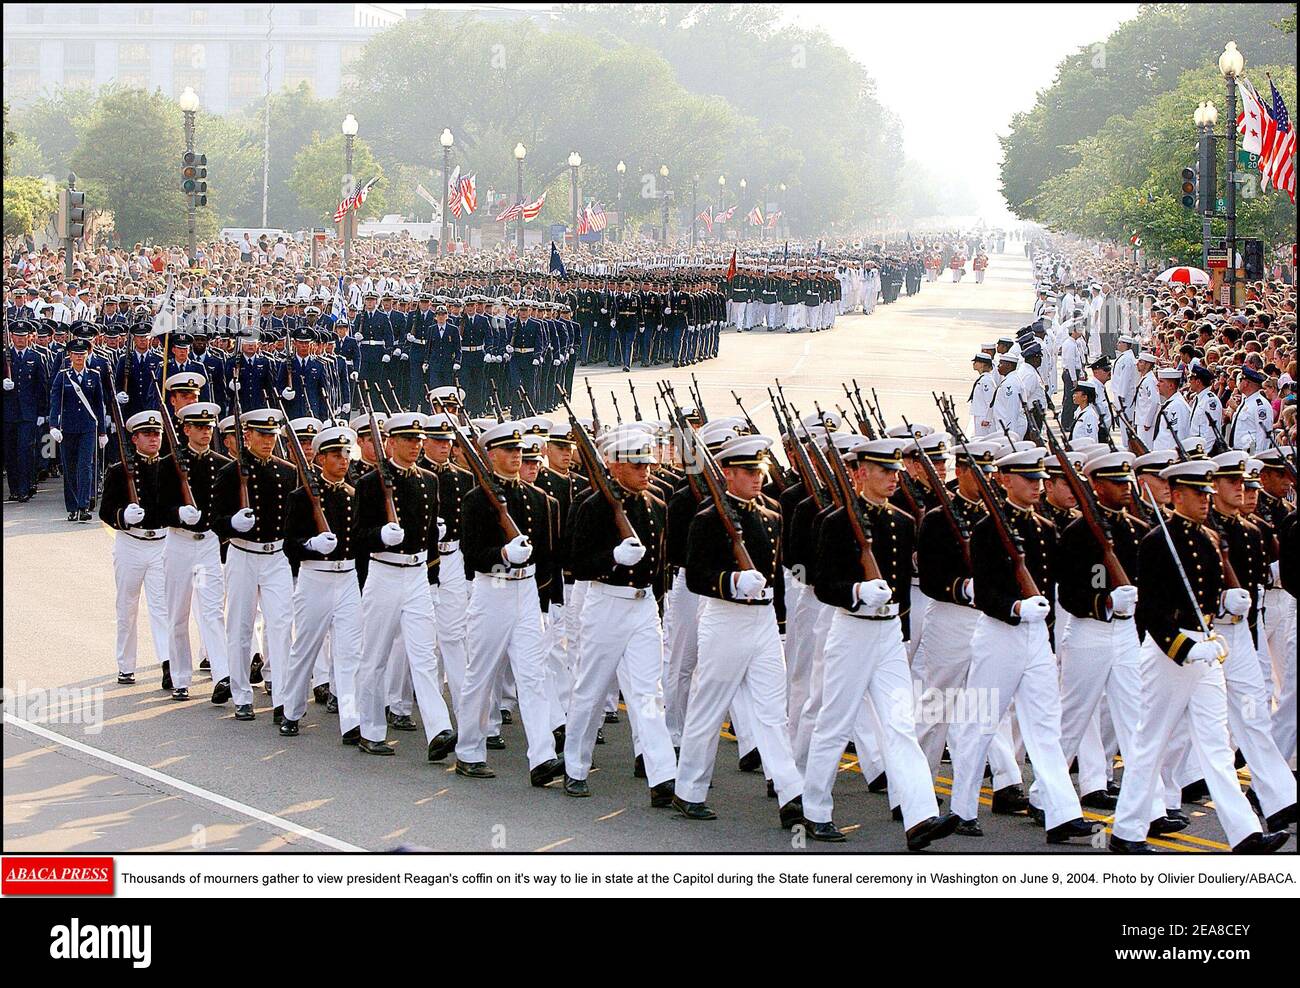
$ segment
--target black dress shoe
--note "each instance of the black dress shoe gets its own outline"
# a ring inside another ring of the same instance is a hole
[[[606,711],[603,719],[605,724],[616,724],[620,722],[620,719],[617,711]]]
[[[395,754],[395,749],[386,740],[374,741],[367,739],[363,735],[358,742],[358,747],[362,752],[373,755],[391,756]]]
[[[896,806],[891,809],[891,819],[896,822],[902,822],[904,818],[902,813],[901,806]]]
[[[330,695],[329,683],[313,686],[313,694],[314,700],[318,705],[322,705],[326,704]]]
[[[339,710],[338,700],[337,696],[331,693],[325,706],[326,712],[328,713],[337,714]]]
[[[1100,824],[1080,818],[1076,818],[1054,827],[1047,831],[1046,840],[1048,844],[1063,844],[1076,837],[1090,837]]]
[[[464,762],[457,759],[455,766],[455,773],[460,776],[471,778],[486,779],[496,778],[495,772],[488,767],[486,762]]]
[[[563,787],[566,794],[573,797],[589,797],[591,793],[586,780],[578,780],[565,775],[564,780]]]
[[[1036,825],[1040,827],[1045,827],[1045,811],[1042,809],[1031,804],[1027,808],[1027,815],[1029,820]]]
[[[250,684],[258,684],[262,682],[262,669],[264,665],[263,659],[260,653],[255,653],[250,663],[250,669],[249,680]]]
[[[1158,837],[1164,834],[1176,833],[1185,829],[1188,824],[1180,820],[1163,816],[1149,822],[1147,837]]]
[[[1282,831],[1297,821],[1297,807],[1294,803],[1265,818],[1268,831]]]
[[[856,756],[857,752],[855,742],[851,740],[847,742],[845,752],[849,754]]]
[[[878,793],[886,791],[888,787],[887,773],[882,772],[868,782],[868,791],[874,793]]]
[[[210,662],[208,658],[203,658],[200,662],[198,666],[199,670],[204,671],[210,671]]]
[[[566,736],[566,725],[561,725],[553,730],[554,747],[557,754],[564,751]]]
[[[1201,801],[1209,796],[1208,786],[1204,780],[1199,780],[1182,788],[1181,796],[1182,804],[1195,803]]]
[[[1191,820],[1189,816],[1179,807],[1174,809],[1166,809],[1165,816],[1170,819],[1180,821],[1186,826],[1190,826]]]
[[[962,836],[981,838],[985,835],[977,819],[970,819],[968,820],[960,820],[954,831],[955,834]]]
[[[634,761],[634,770],[633,772],[634,778],[643,779],[647,778],[645,767],[644,758],[642,755],[637,755]]]
[[[606,744],[606,739],[603,731],[603,727],[598,727],[596,735],[595,744],[600,745]]]
[[[268,696],[272,696],[273,690],[272,681],[268,678],[263,683],[265,691]]]
[[[907,846],[909,851],[917,851],[923,849],[933,842],[951,835],[957,828],[962,821],[954,813],[948,813],[928,818],[910,828],[906,831]]]
[[[1244,792],[1250,806],[1257,815],[1263,815],[1262,808],[1257,795],[1254,791],[1252,787],[1247,787]]]
[[[803,805],[801,796],[797,796],[779,808],[779,819],[781,827],[787,831],[803,820]]]
[[[1118,801],[1117,797],[1103,790],[1097,790],[1080,797],[1080,804],[1084,807],[1103,810],[1115,810]]]
[[[448,754],[454,750],[458,738],[456,732],[449,729],[439,733],[429,742],[427,750],[427,761],[436,762],[443,760]]]
[[[994,791],[992,798],[992,812],[996,815],[1014,815],[1028,810],[1030,805],[1023,789],[1020,785],[1013,784]]]
[[[341,737],[342,744],[352,746],[358,745],[361,739],[360,728],[355,727],[345,732]]]
[[[170,662],[165,660],[162,664],[162,674],[161,689],[169,691],[173,688],[173,683],[170,671]]]
[[[230,700],[232,695],[231,693],[229,677],[227,677],[217,682],[214,686],[211,698],[212,703],[218,705],[224,704]]]
[[[189,688],[183,687],[174,688],[171,694],[171,699],[179,701],[186,701],[190,699]]]
[[[773,780],[767,780],[766,785],[766,796],[773,799],[778,798]]]
[[[759,749],[755,748],[741,756],[738,762],[738,767],[741,772],[753,772],[759,770],[762,765],[761,757]]]
[[[1155,849],[1144,840],[1127,840],[1111,834],[1108,841],[1108,850],[1113,853],[1129,854],[1136,853],[1155,853]]]
[[[117,683],[123,685],[135,685],[135,677],[134,673],[119,673],[117,677]]]
[[[92,516],[90,510],[83,510],[79,512],[78,517],[78,521],[92,521]]]
[[[388,723],[394,730],[412,732],[417,730],[417,726],[410,715],[405,714],[397,715],[390,714],[388,718]]]
[[[564,767],[564,762],[562,758],[553,758],[547,760],[530,770],[530,782],[535,787],[543,787],[556,778],[563,775]]]
[[[513,715],[511,711],[503,708],[499,712],[502,725],[513,725]]]
[[[282,723],[284,719],[283,712],[283,705],[273,707],[273,724],[278,725]]]
[[[1234,768],[1239,770],[1246,767],[1247,763],[1246,759],[1243,753],[1240,749],[1236,749],[1234,757]]]
[[[499,735],[494,735],[486,737],[486,748],[489,750],[502,750],[506,748],[506,743],[504,738]]]
[[[651,788],[651,796],[650,803],[652,808],[665,808],[671,806],[675,792],[675,780],[667,780]]]
[[[279,734],[283,737],[295,737],[299,735],[299,721],[288,719],[283,719],[279,726]]]
[[[715,812],[704,803],[693,803],[687,802],[674,795],[671,806],[688,819],[695,820],[714,820],[718,817]]]
[[[846,836],[831,822],[814,822],[804,819],[802,823],[805,834],[811,840],[823,842],[845,842]]]
[[[1114,780],[1112,780],[1107,783],[1106,789],[1107,793],[1113,796],[1119,796],[1121,789],[1120,784]]]
[[[1266,832],[1251,834],[1232,849],[1234,853],[1269,853],[1277,851],[1287,842],[1290,835],[1286,832]]]
[[[234,708],[234,719],[238,721],[251,721],[255,719],[255,715],[252,704],[237,704]]]
[[[75,511],[68,513],[67,521],[71,522],[75,522],[77,519],[78,513]]]

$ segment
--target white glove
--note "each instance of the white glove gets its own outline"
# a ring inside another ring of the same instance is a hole
[[[51,426],[49,433],[52,439],[57,443],[63,442],[63,435],[60,429]]]
[[[1222,608],[1225,613],[1238,616],[1246,615],[1250,611],[1251,602],[1250,595],[1246,590],[1239,588],[1231,588],[1223,592]]]
[[[857,602],[868,610],[874,610],[886,604],[892,595],[892,590],[886,581],[883,578],[854,584],[854,596]]]
[[[409,333],[405,335],[407,341],[413,343],[418,343],[419,341],[417,337],[413,334]]]
[[[6,391],[13,391],[15,387],[14,381],[10,378],[5,378],[3,381],[3,389]]]
[[[194,525],[198,523],[201,517],[201,512],[195,505],[184,504],[179,507],[178,512],[178,517],[183,524],[190,525]]]
[[[514,350],[513,346],[509,344],[505,348],[505,354],[513,354]]]
[[[340,411],[344,413],[349,413],[351,409],[350,403],[345,403],[341,406]]]
[[[293,401],[296,396],[296,391],[291,388],[286,388],[281,391],[281,397],[287,401]]]
[[[524,565],[532,555],[532,546],[527,536],[519,535],[503,546],[502,552],[506,561],[513,565]]]
[[[393,352],[393,356],[401,357],[403,352],[400,348],[395,348]]]
[[[108,442],[108,435],[100,435],[98,438],[98,444],[100,449],[105,448]]]
[[[1226,645],[1221,639],[1213,638],[1208,640],[1195,643],[1186,656],[1185,663],[1202,662],[1212,665],[1223,661],[1227,655]]]
[[[1035,623],[1045,621],[1050,610],[1050,606],[1046,598],[1040,595],[1036,595],[1019,601],[1019,617],[1023,623]]]
[[[38,417],[36,420],[36,424],[38,427],[44,425],[46,420],[45,417]]]
[[[454,363],[453,366],[453,371],[457,371],[461,369],[461,364],[459,363]]]
[[[756,570],[743,570],[732,573],[731,580],[734,592],[734,596],[740,599],[758,599],[766,585],[766,579]]]
[[[138,524],[144,520],[145,516],[145,510],[138,504],[133,502],[127,505],[123,510],[123,519],[128,526],[133,526]]]
[[[409,361],[409,354],[403,353],[400,358],[403,361]]]
[[[116,396],[117,400],[120,405],[126,405],[129,400],[129,395],[125,392],[118,392]]]
[[[974,603],[974,583],[973,578],[967,578],[962,581],[961,590],[961,594],[967,602]]]
[[[554,359],[553,362],[553,366],[557,367],[561,365],[562,361],[559,359]]]
[[[613,549],[613,556],[616,563],[622,566],[634,566],[645,556],[646,547],[635,538],[625,538]]]
[[[1269,564],[1270,581],[1271,585],[1280,586],[1280,561],[1275,561]]]
[[[250,508],[244,508],[234,514],[231,519],[231,526],[238,532],[245,533],[251,530],[254,526],[256,522],[256,517]]]
[[[403,541],[405,536],[403,528],[395,523],[388,523],[383,526],[380,531],[380,538],[384,545],[389,547],[398,545]]]
[[[445,541],[447,530],[444,518],[438,517],[437,520],[438,541]]]
[[[540,365],[541,361],[540,358],[534,358],[532,362],[534,366]]]
[[[382,356],[381,363],[387,363],[391,361],[390,355],[386,354]]]
[[[332,532],[323,532],[306,540],[305,545],[311,551],[326,555],[334,551],[338,543],[337,536]]]
[[[1134,586],[1121,586],[1113,589],[1110,594],[1110,605],[1114,615],[1124,617],[1132,616],[1135,610],[1138,596],[1138,588]]]

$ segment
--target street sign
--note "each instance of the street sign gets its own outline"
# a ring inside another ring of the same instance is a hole
[[[1222,213],[1226,211],[1226,199],[1223,197],[1216,197],[1215,202],[1215,213]]]
[[[1211,270],[1226,270],[1228,263],[1228,253],[1226,249],[1219,249],[1215,248],[1207,251],[1206,260],[1207,268]]]
[[[1237,164],[1239,168],[1253,171],[1258,169],[1259,155],[1256,153],[1247,151],[1243,149],[1237,149]]]

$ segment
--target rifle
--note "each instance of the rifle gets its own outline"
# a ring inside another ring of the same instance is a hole
[[[826,487],[832,499],[835,500],[836,490],[832,469],[819,445],[805,430],[806,448],[812,450],[810,462],[814,467],[814,475],[823,478]],[[802,421],[798,410],[792,404],[788,406],[791,413],[796,421]],[[830,432],[827,432],[829,442]]]
[[[518,388],[518,396],[521,402],[521,406],[529,416],[536,416],[537,412],[524,388],[521,384]]]
[[[865,581],[881,580],[881,574],[872,549],[872,531],[862,509],[839,450],[833,441],[828,438],[827,447],[828,458],[833,469],[834,484],[839,488],[838,500],[845,511],[852,532],[859,549],[859,560]],[[829,436],[831,431],[827,425],[826,415],[815,402],[814,407]]]
[[[242,355],[238,355],[232,366],[232,409],[234,417],[236,449],[236,461],[239,480],[239,506],[240,510],[249,508],[248,476],[249,472],[245,455],[246,449],[243,436],[242,415],[240,399],[241,384],[240,379],[240,369],[242,365]]]
[[[708,420],[702,399],[702,395],[699,389],[697,380],[694,373],[691,374],[692,390],[692,394],[696,404],[701,424],[706,424]]]
[[[694,496],[698,502],[703,500],[704,494],[700,489],[699,482],[696,475],[699,471],[691,459],[691,454],[686,448],[689,442],[688,438],[683,434],[682,441],[682,448],[678,451],[682,461],[683,472]],[[677,428],[676,422],[672,420],[672,410],[665,391],[666,382],[656,382],[657,389],[665,404],[669,408],[670,424]]]
[[[963,526],[956,516],[948,489],[942,482],[927,452],[918,445],[918,459],[922,464],[939,501],[939,506],[960,548],[967,573],[973,571],[968,536]],[[904,415],[903,422],[910,434],[914,434],[908,419]]]
[[[1219,426],[1215,421],[1208,409],[1202,411],[1210,425],[1215,438],[1213,447],[1210,451],[1211,455],[1217,455],[1230,449],[1231,448]]]
[[[870,439],[875,440],[877,436],[873,427],[862,396],[860,387],[855,379],[851,379],[854,389],[853,394],[856,401],[856,407],[859,421],[866,430],[859,430]]]
[[[1273,450],[1277,452],[1281,463],[1288,472],[1293,482],[1296,480],[1297,472],[1295,463],[1290,459],[1286,457],[1270,430],[1265,434]]]
[[[323,510],[320,497],[319,477],[307,462],[305,452],[297,435],[288,423],[288,415],[282,403],[280,409],[285,418],[284,430],[287,437],[286,443],[298,468],[301,480],[309,499],[318,534],[323,534],[331,531]]]
[[[907,504],[908,512],[912,515],[918,526],[924,517],[925,511],[913,487],[914,481],[905,469],[899,477],[898,489]],[[874,408],[876,420],[881,423],[881,433],[883,436],[885,430],[883,424],[884,420],[878,402]],[[912,435],[913,440],[917,439],[916,435]],[[840,413],[843,418],[843,412],[841,408]],[[873,398],[876,396],[873,388]],[[876,438],[873,434],[870,438]]]
[[[588,392],[592,412],[593,434],[600,435],[600,425],[597,407],[590,382],[589,377],[584,377],[585,386]]]
[[[882,435],[886,432],[888,428],[882,413],[880,403],[875,389],[871,388],[872,399],[874,404],[869,406],[876,420],[879,430]]]
[[[842,386],[851,412],[855,421],[858,433],[865,436],[868,436],[869,423],[866,422],[864,415],[860,413],[853,400],[852,394],[847,385],[842,382]],[[844,416],[843,409],[839,409],[842,417]]]
[[[618,404],[616,394],[611,390],[611,398],[615,413],[617,426],[622,424],[621,413]]]
[[[503,409],[500,401],[496,379],[488,379],[491,386],[492,398],[492,403],[498,423],[504,422],[505,420]]]
[[[586,430],[581,427],[569,402],[567,394],[562,386],[557,386],[558,394],[562,405],[575,424],[575,434],[580,455],[587,467],[588,480],[604,499],[612,511],[615,528],[620,539],[639,539],[629,522],[621,499],[613,491],[613,480]]]
[[[757,570],[744,544],[740,522],[732,506],[726,499],[725,482],[718,466],[704,444],[700,442],[677,402],[671,384],[666,387],[665,397],[669,404],[669,410],[684,439],[690,442],[694,459],[702,466],[700,472],[705,482],[709,496],[713,503],[732,547],[733,556],[740,570]]]
[[[811,463],[795,429],[790,412],[783,402],[779,402],[773,397],[769,387],[768,392],[777,416],[777,424],[789,458],[800,478],[808,495],[813,498],[819,511],[826,506],[822,490]]]
[[[399,412],[403,411],[403,406],[391,382],[385,382],[386,385],[393,400],[392,408]]]
[[[119,448],[126,484],[128,496],[128,503],[139,504],[134,475],[135,450],[133,445],[128,442],[120,406],[114,394],[109,402],[112,412],[114,427],[118,437]],[[165,417],[167,413],[164,407],[162,413]]]
[[[629,379],[629,384],[634,412],[635,421],[639,422],[642,421],[642,417],[636,397],[634,384]]]
[[[1227,546],[1225,541],[1212,521],[1213,517],[1213,510],[1207,517],[1206,526],[1212,533],[1211,539],[1214,543],[1218,551],[1224,574],[1225,585],[1229,588],[1241,588],[1241,584],[1230,561]],[[1161,416],[1175,441],[1175,452],[1180,463],[1189,462],[1190,458],[1169,421],[1163,405],[1159,410]]]
[[[455,418],[449,415],[456,434],[456,440],[462,450],[468,466],[495,509],[502,529],[509,542],[522,534],[508,512],[504,496],[493,479],[493,471],[483,457],[476,444],[475,440],[466,435]],[[439,408],[445,411],[445,407],[439,402]]]
[[[172,453],[173,465],[179,482],[183,503],[193,507],[195,503],[188,481],[188,467],[181,462],[181,451],[171,414],[165,404],[159,383],[155,380],[153,384],[155,393],[159,402],[159,406],[163,423],[163,430]],[[115,395],[113,401],[116,406]]]
[[[397,516],[393,494],[393,480],[384,447],[382,437],[370,395],[368,382],[361,381],[358,389],[368,420],[368,426],[376,456],[376,470],[385,502],[385,510],[388,523],[397,524]]]

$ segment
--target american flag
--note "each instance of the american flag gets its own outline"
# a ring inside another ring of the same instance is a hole
[[[737,208],[737,204],[724,211],[715,214],[714,219],[714,223],[725,223],[730,221]]]
[[[459,198],[466,214],[472,214],[477,207],[476,173],[460,179],[459,186]]]
[[[777,211],[768,215],[766,226],[769,229],[774,229],[776,226],[778,221],[782,214],[782,211]]]
[[[519,218],[522,213],[523,208],[523,204],[519,203],[515,203],[506,208],[501,214],[496,217],[495,222],[505,223]]]
[[[590,225],[589,221],[590,209],[590,203],[579,213],[576,231],[577,236],[583,236],[590,232]]]
[[[760,206],[756,205],[749,213],[747,217],[751,225],[756,226],[762,226],[764,222],[764,218]]]
[[[344,198],[336,209],[334,216],[334,223],[341,223],[346,215],[351,210],[359,210],[366,200],[369,190],[378,181],[378,175],[370,180],[354,194]]]
[[[458,218],[462,215],[463,206],[461,196],[460,173],[460,167],[456,166],[449,179],[447,193],[449,210],[454,217]]]
[[[712,233],[715,220],[711,206],[708,206],[705,211],[701,211],[696,218],[704,224],[708,232]]]
[[[608,221],[604,210],[602,204],[589,204],[587,208],[587,220],[590,231],[595,232],[600,232],[606,230]]]
[[[1287,192],[1294,204],[1296,198],[1296,184],[1294,158],[1296,151],[1295,130],[1291,123],[1285,104],[1270,76],[1272,111],[1265,125],[1265,131],[1260,154],[1260,169],[1275,188]]]

